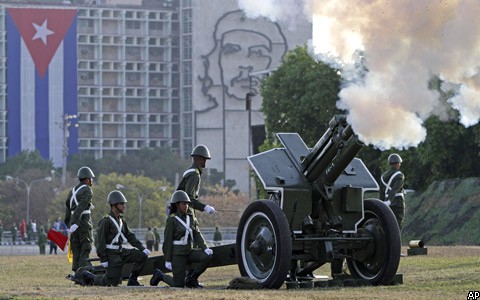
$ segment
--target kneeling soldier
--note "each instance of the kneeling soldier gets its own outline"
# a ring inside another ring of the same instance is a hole
[[[163,250],[165,261],[165,268],[172,270],[173,277],[165,274],[159,269],[156,269],[150,281],[150,285],[155,286],[162,280],[170,286],[177,287],[204,288],[198,281],[199,276],[207,269],[212,259],[213,252],[207,245],[198,227],[198,224],[192,213],[188,211],[190,200],[187,194],[183,191],[176,191],[172,196],[172,205],[169,218],[167,219],[164,234]],[[185,273],[188,264],[193,262],[199,262],[193,270],[185,279]],[[202,249],[194,249],[193,244],[197,245]]]
[[[101,265],[106,268],[106,273],[102,275],[95,275],[87,271],[82,271],[81,276],[82,276],[84,285],[113,286],[117,286],[121,280],[123,265],[126,263],[134,262],[128,282],[128,286],[138,286],[140,285],[137,279],[145,265],[147,258],[150,253],[130,230],[122,217],[127,201],[124,195],[119,190],[115,190],[109,193],[107,200],[111,207],[111,211],[109,215],[105,215],[99,223],[98,232],[98,241],[97,254],[100,259]],[[135,249],[122,248],[122,243],[126,241],[131,244]]]

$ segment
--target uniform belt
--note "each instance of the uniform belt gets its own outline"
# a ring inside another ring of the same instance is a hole
[[[396,192],[395,197],[402,197],[405,195],[402,193],[397,193]]]
[[[91,214],[91,211],[89,210],[85,210],[83,211],[82,211],[81,215],[87,214]],[[74,211],[71,211],[72,216],[74,213]]]
[[[108,249],[115,250],[119,250],[123,247],[119,245],[115,245],[107,244],[106,247]]]
[[[174,240],[173,243],[173,245],[187,245],[188,243],[188,241],[178,240]]]

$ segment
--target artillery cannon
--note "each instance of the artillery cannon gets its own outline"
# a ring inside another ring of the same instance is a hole
[[[364,147],[343,115],[337,115],[329,123],[329,127],[313,148],[308,148],[297,133],[281,133],[277,135],[284,147],[270,150],[247,158],[269,195],[269,200],[256,200],[246,208],[241,217],[237,231],[236,243],[213,247],[213,259],[210,267],[238,264],[241,275],[256,279],[266,288],[278,289],[286,280],[295,280],[299,277],[307,275],[324,264],[331,263],[332,277],[342,272],[342,265],[345,260],[351,275],[375,285],[386,285],[392,282],[399,265],[401,244],[398,224],[391,209],[378,199],[363,199],[368,191],[378,192],[379,186],[362,161],[354,156]],[[142,275],[152,274],[156,267],[166,272],[163,255],[148,259]],[[124,276],[128,276],[131,265],[127,264],[123,271]]]
[[[352,277],[363,279],[375,285],[391,284],[399,265],[401,246],[399,228],[395,218],[389,207],[377,199],[364,199],[366,191],[379,191],[378,184],[361,160],[354,157],[363,146],[346,120],[345,116],[339,115],[330,120],[328,129],[312,149],[308,148],[297,133],[281,133],[277,135],[284,147],[270,150],[247,158],[270,197],[266,200],[255,201],[248,206],[242,215],[237,232],[236,255],[241,274],[261,281],[265,288],[279,288],[287,279],[294,280],[300,276],[304,276],[326,263],[330,262],[332,267],[332,277],[341,272],[342,264],[345,259]]]

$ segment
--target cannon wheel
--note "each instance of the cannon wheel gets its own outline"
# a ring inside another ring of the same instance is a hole
[[[241,275],[246,276],[260,281],[265,288],[277,289],[281,287],[287,276],[290,266],[292,247],[291,235],[288,222],[281,208],[271,201],[262,200],[251,203],[243,213],[239,223],[236,240],[237,261]]]
[[[363,250],[362,257],[361,261],[353,259],[347,259],[347,264],[350,271],[353,276],[364,279],[375,285],[387,285],[391,283],[397,271],[400,259],[401,246],[400,235],[400,231],[395,217],[390,208],[379,200],[375,199],[368,199],[364,201],[365,214],[364,219],[358,228],[361,228],[373,236],[374,242]]]

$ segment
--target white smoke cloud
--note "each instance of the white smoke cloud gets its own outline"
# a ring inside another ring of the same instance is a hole
[[[245,12],[246,16],[250,18],[266,17],[267,18],[274,22],[285,22],[290,30],[295,30],[296,26],[296,20],[300,19],[311,18],[311,14],[304,11],[305,7],[305,0],[238,0],[238,7]]]
[[[381,149],[396,148],[400,149],[416,146],[425,139],[426,131],[423,125],[424,120],[432,115],[439,115],[443,120],[447,117],[445,103],[440,101],[437,92],[428,89],[428,82],[433,74],[455,86],[457,94],[447,102],[460,113],[460,122],[465,126],[471,126],[479,123],[480,113],[480,17],[480,3],[476,0],[446,0],[442,1],[412,0],[393,1],[381,0],[350,0],[346,1],[330,0],[279,1],[269,0],[268,4],[274,6],[281,1],[283,12],[287,5],[298,5],[302,1],[303,9],[312,17],[313,27],[313,42],[315,52],[337,57],[347,68],[356,50],[364,51],[366,65],[368,72],[362,81],[353,81],[343,87],[339,95],[338,107],[348,110],[348,119],[363,142],[374,145]],[[262,10],[263,17],[270,15],[272,10],[264,6]],[[250,3],[249,9],[255,10],[254,1],[238,1]],[[284,14],[283,21],[291,20],[292,14]],[[281,18],[276,11],[276,19]],[[298,7],[291,10],[298,12]]]

